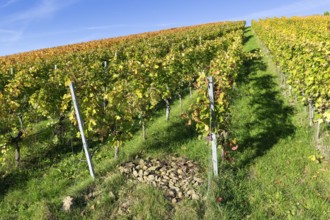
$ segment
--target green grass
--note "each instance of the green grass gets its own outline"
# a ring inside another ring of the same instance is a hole
[[[119,173],[117,166],[136,157],[152,157],[161,159],[168,155],[184,156],[197,161],[200,165],[206,181],[211,168],[209,163],[210,149],[203,140],[199,140],[194,128],[186,125],[186,120],[180,117],[180,107],[178,101],[174,102],[171,109],[171,118],[168,123],[165,119],[165,108],[156,112],[152,121],[147,124],[147,140],[142,140],[141,130],[135,133],[132,140],[126,143],[120,150],[120,155],[117,161],[113,160],[114,147],[107,143],[91,143],[96,176],[95,182],[90,177],[79,139],[69,137],[71,133],[75,133],[75,129],[67,129],[67,143],[60,145],[54,138],[54,133],[46,121],[35,124],[35,134],[25,138],[21,165],[15,169],[14,161],[5,167],[0,168],[0,219],[181,219],[330,219],[330,180],[328,159],[311,160],[313,155],[322,158],[314,146],[322,144],[323,149],[329,149],[329,128],[322,126],[322,139],[316,145],[315,128],[308,128],[307,114],[302,106],[290,97],[283,97],[275,67],[267,56],[253,58],[246,62],[244,71],[240,73],[235,91],[231,111],[233,119],[231,129],[238,139],[239,147],[232,155],[236,161],[232,163],[224,162],[220,164],[220,177],[211,179],[209,192],[207,182],[199,189],[204,199],[200,201],[184,200],[174,206],[166,199],[162,190],[145,184],[132,182]],[[259,53],[260,45],[248,27],[245,32],[245,52]],[[74,204],[70,212],[63,212],[62,201],[65,196],[73,196]],[[194,99],[187,96],[183,100],[183,112],[187,110]],[[219,197],[224,198],[220,204],[215,200]]]
[[[330,215],[329,194],[330,196],[329,161],[319,163],[310,160],[309,156],[319,154],[315,148],[314,129],[308,127],[307,116],[300,105],[289,98],[285,99],[278,85],[279,81],[274,65],[267,56],[260,59],[254,59],[247,64],[247,68],[240,78],[236,99],[232,109],[233,119],[232,129],[235,133],[240,144],[239,151],[236,156],[236,163],[231,170],[227,169],[223,171],[227,177],[222,181],[227,182],[223,192],[226,196],[227,190],[232,195],[228,195],[228,203],[225,207],[227,219],[242,219],[246,218],[257,219],[329,219]],[[246,31],[246,40],[245,51],[254,51],[260,47],[258,42],[251,32]]]
[[[106,143],[93,145],[90,151],[95,151],[93,158],[96,176],[96,181],[91,181],[83,153],[78,151],[79,141],[74,138],[73,142],[61,150],[58,145],[52,143],[52,138],[51,128],[46,126],[46,121],[38,124],[39,135],[27,137],[23,144],[29,145],[33,141],[35,148],[25,147],[22,153],[22,162],[17,169],[13,167],[1,180],[0,188],[2,197],[0,204],[0,216],[5,219],[46,219],[50,218],[65,219],[81,219],[83,215],[84,219],[125,218],[130,218],[134,216],[138,219],[164,219],[171,213],[173,217],[181,215],[176,210],[192,215],[191,210],[195,210],[196,216],[200,211],[196,207],[202,208],[195,202],[185,201],[185,209],[175,209],[165,197],[162,191],[156,188],[143,184],[128,183],[126,179],[117,171],[116,166],[137,156],[144,157],[162,158],[167,155],[185,156],[197,161],[201,164],[203,170],[207,169],[206,163],[208,155],[206,149],[206,142],[198,139],[193,127],[186,125],[186,120],[181,118],[179,103],[177,99],[173,104],[171,110],[171,120],[167,122],[164,115],[165,109],[161,109],[154,115],[153,119],[147,126],[147,140],[143,140],[141,131],[136,132],[132,140],[126,143],[120,151],[120,155],[117,161],[113,159],[114,147]],[[71,212],[65,213],[62,209],[62,199],[67,196],[72,196],[76,203]],[[118,214],[119,207],[127,203],[127,198],[130,198],[130,213],[126,215]],[[182,100],[185,112],[196,97],[186,97]],[[92,192],[96,192],[97,196],[86,201],[85,196]]]

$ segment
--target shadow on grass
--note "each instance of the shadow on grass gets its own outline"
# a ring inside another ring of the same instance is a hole
[[[234,166],[223,164],[220,169],[222,174],[220,182],[218,185],[225,202],[225,208],[228,212],[231,219],[243,219],[252,212],[248,198],[249,190],[246,185],[241,183],[247,179],[249,167],[257,158],[265,154],[281,139],[294,134],[295,128],[292,122],[293,108],[285,104],[276,83],[276,79],[270,72],[267,65],[261,56],[253,56],[252,59],[245,61],[243,70],[239,75],[237,81],[238,88],[236,92],[236,96],[233,107],[233,113],[232,130],[238,139],[239,146],[237,154],[241,157]],[[257,43],[253,39],[252,34],[247,31],[245,34],[245,43],[250,53],[260,54]]]
[[[73,136],[77,131],[77,128],[72,128],[70,124],[66,123],[66,133],[63,142],[53,143],[53,139],[56,133],[54,130],[55,128],[51,126],[40,129],[37,134],[32,134],[24,138],[21,144],[24,150],[20,164],[18,168],[14,168],[15,164],[12,164],[13,168],[5,177],[0,179],[0,198],[2,198],[8,191],[26,187],[26,183],[33,178],[40,178],[45,171],[50,167],[55,165],[65,158],[77,153],[81,152],[82,148],[81,140]],[[182,118],[173,118],[173,121],[171,118],[170,126],[163,129],[156,129],[154,133],[151,133],[141,148],[140,150],[164,153],[174,153],[176,148],[175,147],[179,145],[196,134],[193,126],[187,126]],[[102,148],[102,142],[89,139],[88,141],[91,155]],[[160,103],[159,110],[154,113],[153,118],[163,117],[163,104]],[[138,124],[133,130],[134,134],[141,129]]]
[[[247,35],[249,36],[244,37],[243,42],[243,44],[245,44],[249,42],[253,37],[252,35]]]
[[[275,81],[275,77],[266,72],[265,71],[267,67],[265,63],[260,59],[254,59],[256,60],[251,60],[246,69],[245,77],[248,78],[246,94],[248,99],[246,109],[249,113],[250,116],[240,123],[239,133],[241,134],[240,147],[240,151],[243,151],[248,148],[252,149],[255,152],[240,163],[242,167],[246,166],[256,158],[263,155],[277,143],[281,139],[292,135],[295,130],[293,123],[292,125],[293,108],[285,104],[281,95],[277,89],[277,85]]]
[[[80,145],[77,138],[73,138],[70,140],[65,140],[65,143],[53,143],[52,141],[55,135],[53,126],[48,126],[40,129],[37,133],[28,135],[24,137],[20,143],[20,145],[24,150],[21,154],[21,159],[19,165],[15,168],[14,158],[6,165],[8,169],[7,170],[8,173],[0,179],[0,198],[6,195],[9,190],[21,189],[26,188],[26,183],[32,179],[41,177],[45,171],[49,169],[53,165],[59,163],[64,157],[68,157],[73,153],[75,154],[81,151],[81,143]]]
[[[187,126],[185,122],[182,120],[180,120],[173,123],[168,127],[162,130],[159,130],[151,134],[151,137],[147,139],[144,150],[148,151],[166,153],[175,153],[178,146],[180,146],[188,140],[192,139],[192,138],[197,136],[197,134],[194,128],[194,126]]]
[[[244,69],[238,77],[237,84],[241,88],[238,95],[237,93],[238,102],[244,103],[236,110],[236,118],[233,122],[234,124],[232,128],[239,138],[239,142],[240,146],[239,151],[244,154],[245,150],[250,149],[253,153],[249,150],[249,154],[241,163],[242,168],[250,163],[256,158],[263,155],[277,143],[281,139],[288,136],[291,136],[295,131],[294,125],[292,124],[293,108],[285,104],[276,83],[276,79],[267,69],[268,67],[260,54],[259,49],[255,40],[252,40],[253,36],[248,27],[244,39],[245,45],[250,44],[246,47],[250,48],[249,52],[256,54],[252,59],[245,61],[244,65]]]

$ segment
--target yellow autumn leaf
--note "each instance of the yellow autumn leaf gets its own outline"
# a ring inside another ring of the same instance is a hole
[[[141,90],[137,89],[136,91],[135,89],[135,94],[139,97],[137,98],[142,98],[143,96]]]
[[[311,159],[309,160],[316,161],[316,159],[317,159],[315,155],[312,155],[307,158]]]
[[[328,120],[330,120],[330,110],[328,110],[324,113],[324,117]]]
[[[71,82],[72,81],[68,78],[65,82],[65,86],[69,86]]]
[[[94,126],[96,125],[96,121],[94,119],[90,119],[90,123]]]

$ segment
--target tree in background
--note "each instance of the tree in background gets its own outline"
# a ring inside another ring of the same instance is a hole
[[[325,11],[324,14],[325,16],[329,16],[330,14],[330,12],[329,11]]]

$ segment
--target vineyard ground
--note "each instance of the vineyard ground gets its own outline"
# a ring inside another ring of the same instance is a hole
[[[199,140],[193,128],[185,125],[186,121],[180,117],[180,107],[177,100],[172,106],[170,122],[165,122],[165,111],[161,110],[157,112],[147,129],[147,141],[142,141],[141,132],[137,132],[121,151],[118,162],[113,160],[113,147],[106,144],[97,150],[93,157],[97,177],[94,182],[89,178],[85,161],[79,162],[85,155],[75,152],[63,152],[54,159],[49,159],[55,149],[47,149],[47,139],[34,144],[46,145],[38,152],[34,152],[36,158],[44,158],[37,161],[25,159],[25,167],[16,168],[0,180],[0,219],[206,219],[330,219],[330,190],[329,159],[323,159],[315,147],[315,129],[308,127],[307,112],[290,97],[284,97],[274,65],[266,55],[259,59],[255,59],[246,63],[246,69],[239,76],[232,107],[233,121],[231,129],[238,138],[239,147],[234,156],[235,162],[231,164],[226,163],[220,166],[220,177],[211,181],[207,200],[199,201],[183,201],[174,206],[164,196],[162,191],[149,185],[129,183],[118,171],[117,165],[133,159],[137,156],[144,157],[162,158],[169,155],[185,156],[198,162],[205,173],[206,180],[210,169],[208,161],[209,153],[204,140]],[[245,51],[258,51],[261,46],[248,27],[245,32]],[[71,196],[75,200],[70,212],[64,212],[62,207],[65,196]],[[187,96],[183,99],[183,112],[187,110],[194,99]],[[126,215],[121,214],[119,210],[124,204],[129,205],[130,213]],[[199,189],[202,195],[207,196],[208,181]],[[323,137],[329,138],[329,129],[323,128]],[[217,202],[217,197],[222,197],[222,203]],[[48,154],[43,153],[46,149]]]

